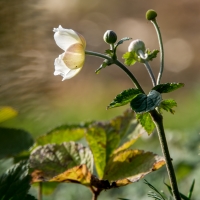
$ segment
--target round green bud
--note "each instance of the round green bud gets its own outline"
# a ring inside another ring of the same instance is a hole
[[[110,44],[114,44],[117,40],[117,36],[115,32],[111,30],[107,30],[104,34],[103,38],[106,43]]]
[[[143,52],[145,52],[145,48],[146,50],[144,42],[141,40],[137,39],[137,40],[132,41],[129,46],[128,49],[129,52],[133,52],[133,51],[137,53],[138,53],[139,49],[140,50]]]
[[[157,16],[157,14],[155,10],[151,9],[147,11],[146,14],[146,19],[149,20],[154,20]]]

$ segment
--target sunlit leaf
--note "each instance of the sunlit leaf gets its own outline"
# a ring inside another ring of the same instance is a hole
[[[136,117],[142,126],[149,135],[152,133],[155,128],[155,125],[151,117],[150,113],[146,112],[148,113],[137,114]]]
[[[82,145],[78,143],[72,142],[65,142],[59,145],[57,144],[49,144],[44,146],[40,146],[38,147],[31,153],[29,162],[31,170],[32,171],[36,174],[41,174],[41,179],[42,180],[35,178],[40,176],[39,175],[34,178],[34,176],[32,181],[35,182],[43,181],[47,181],[71,168],[81,165],[85,164],[91,173],[93,170],[93,157],[91,152],[89,148]]]
[[[6,157],[10,157],[16,155],[25,150],[27,150],[32,146],[34,142],[32,137],[29,133],[25,131],[20,129],[16,129],[6,128],[0,127],[0,159]]]
[[[149,173],[154,171],[158,169],[164,165],[165,163],[164,158],[158,156],[150,152],[145,152],[141,150],[126,150],[113,155],[110,159],[105,169],[105,173],[103,179],[106,179],[110,181],[114,181],[117,187],[126,185],[135,182],[139,180]]]
[[[166,84],[161,84],[157,85],[153,88],[151,89],[154,90],[155,90],[160,93],[168,93],[180,88],[184,86],[184,84],[182,83],[164,83]]]
[[[174,111],[172,108],[177,106],[177,104],[175,100],[171,99],[166,99],[168,100],[164,100],[160,103],[159,108],[160,109],[162,109],[173,114],[175,113],[175,109]]]
[[[125,52],[127,53],[123,54],[122,58],[125,60],[124,63],[129,66],[134,65],[137,61],[138,56],[137,55],[135,52]]]
[[[97,172],[99,177],[102,178],[103,176],[104,170],[106,163],[106,152],[107,138],[106,133],[104,129],[99,127],[97,125],[94,127],[88,128],[86,135],[86,138],[92,152],[94,157],[94,160]]]
[[[158,106],[159,106],[162,100],[162,97],[160,93],[154,90],[151,90],[148,95],[144,94],[139,94],[132,100],[130,104],[132,109],[137,113],[141,113],[146,112],[153,110]]]
[[[125,105],[127,104],[139,94],[142,92],[138,89],[130,88],[132,89],[125,90],[121,93],[116,96],[115,99],[111,102],[109,106],[107,106],[107,109],[113,108]]]
[[[82,125],[64,125],[56,128],[48,132],[48,133],[37,138],[36,141],[37,145],[44,145],[50,143],[54,143],[59,144],[63,142],[76,141],[80,139],[84,136],[85,129],[88,125],[89,124],[84,124]]]
[[[27,194],[30,187],[31,176],[29,175],[28,174],[28,165],[24,162],[22,162],[15,165],[8,170],[2,175],[0,177],[0,200],[36,200],[34,197],[28,194]]]
[[[3,106],[5,107],[0,107],[0,123],[16,116],[17,116],[18,112],[14,109],[13,108],[8,106]]]

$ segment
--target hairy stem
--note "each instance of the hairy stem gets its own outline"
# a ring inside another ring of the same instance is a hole
[[[148,62],[146,60],[144,64],[150,76],[153,86],[156,86],[156,81],[151,68]]]
[[[128,76],[132,81],[137,89],[138,89],[142,90],[140,91],[144,93],[143,89],[142,88],[137,80],[133,74],[126,68],[124,64],[123,64],[119,61],[116,59],[116,60],[109,57],[109,56],[99,53],[91,51],[87,51],[86,49],[85,53],[88,55],[90,55],[106,59],[112,63],[115,64],[123,70]]]
[[[157,79],[157,85],[159,84],[163,73],[164,67],[164,51],[162,39],[161,33],[157,23],[155,19],[150,21],[153,23],[153,24],[155,28],[158,38],[159,45],[160,49],[160,69]]]
[[[173,192],[174,198],[176,200],[181,200],[181,198],[179,192],[178,187],[174,170],[171,160],[170,154],[168,148],[167,142],[166,140],[164,128],[163,123],[163,118],[161,114],[160,114],[155,110],[154,110],[150,112],[150,113],[154,122],[156,126],[160,143],[163,154],[165,159],[167,171],[169,176],[170,181],[172,189],[172,194]]]

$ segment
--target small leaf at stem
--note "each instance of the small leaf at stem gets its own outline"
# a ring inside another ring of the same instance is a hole
[[[148,113],[137,114],[136,117],[142,126],[148,134],[149,135],[152,133],[155,128],[154,122],[153,121],[149,113],[147,112]]]
[[[158,52],[159,54],[159,50],[153,50],[152,52],[148,49],[146,49],[146,52],[148,56],[147,61],[152,61],[155,57],[156,59]]]
[[[125,90],[121,93],[117,95],[113,101],[111,102],[109,106],[107,106],[107,109],[113,108],[125,105],[127,104],[139,94],[142,92],[138,89],[130,88],[132,89]]]
[[[138,55],[134,52],[125,52],[127,53],[123,54],[122,58],[125,60],[124,63],[129,66],[134,65],[138,60]]]
[[[159,106],[160,111],[162,109],[173,114],[175,113],[175,109],[174,111],[172,108],[177,106],[177,104],[175,100],[171,99],[166,99],[168,100],[163,100]]]
[[[162,97],[160,93],[154,90],[151,90],[148,95],[144,94],[139,94],[132,100],[130,104],[132,109],[137,113],[141,113],[146,112],[153,110],[157,107],[158,107],[162,100]]]
[[[115,49],[121,44],[125,41],[131,40],[133,38],[128,37],[124,37],[126,38],[122,38],[120,41],[119,40],[115,46]]]
[[[18,114],[16,110],[15,111],[12,107],[6,106],[2,106],[4,107],[0,107],[0,123],[14,117]]]
[[[99,74],[100,70],[101,70],[107,67],[108,66],[113,64],[113,63],[107,60],[104,60],[102,64],[100,66],[95,72],[97,74]]]
[[[164,83],[166,84],[161,84],[157,85],[153,88],[151,89],[154,90],[155,90],[160,93],[168,93],[180,88],[184,86],[184,84],[182,83]]]

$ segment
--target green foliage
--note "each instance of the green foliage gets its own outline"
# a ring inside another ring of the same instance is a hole
[[[159,54],[159,50],[153,50],[152,52],[148,49],[146,49],[146,52],[148,56],[147,59],[147,61],[152,61],[155,57],[156,59],[158,52]]]
[[[141,60],[136,53],[132,51],[133,52],[127,52],[124,54],[123,54],[122,58],[125,60],[124,63],[129,66],[133,65],[137,62],[141,61]]]
[[[111,102],[109,106],[107,106],[107,109],[113,108],[125,105],[127,104],[139,94],[142,92],[138,89],[130,88],[132,89],[125,90],[121,93],[116,96],[115,99]]]
[[[162,109],[173,114],[175,113],[175,110],[173,110],[173,107],[176,107],[177,105],[176,101],[172,99],[166,99],[168,100],[164,100],[160,103],[159,108],[161,111]]]
[[[20,162],[4,173],[0,178],[0,200],[36,200],[34,197],[28,194],[27,194],[30,187],[31,176],[29,175],[28,174],[28,165],[24,162]]]
[[[23,151],[28,149],[32,146],[34,141],[33,140],[32,136],[27,132],[23,130],[19,129],[15,129],[7,128],[0,127],[0,160],[1,158],[10,157],[16,155]]]
[[[100,70],[101,70],[107,67],[108,66],[112,65],[113,63],[106,59],[105,59],[98,69],[94,72],[97,74],[99,74]],[[111,50],[106,50],[107,54],[112,57],[113,55],[113,51]]]
[[[0,107],[0,123],[1,123],[7,120],[16,116],[17,115],[17,111],[11,107],[7,106],[3,106],[5,107]]]
[[[152,133],[155,128],[155,125],[153,121],[149,112],[145,112],[147,113],[137,114],[136,116],[142,126],[150,136],[151,132]]]
[[[184,86],[184,84],[182,83],[164,83],[166,84],[161,84],[157,85],[153,88],[151,89],[154,90],[155,90],[160,93],[168,93],[180,88]]]
[[[151,90],[148,95],[144,94],[139,94],[132,100],[130,104],[132,109],[137,113],[141,113],[146,112],[153,110],[160,105],[161,101],[162,101],[162,97],[160,93],[154,90]]]
[[[88,169],[92,172],[93,170],[93,157],[91,152],[89,148],[85,147],[79,143],[71,142],[65,142],[59,145],[57,144],[48,144],[43,146],[39,146],[31,153],[29,161],[30,167],[30,168],[39,170],[43,172],[43,176],[45,177],[45,180],[49,180],[53,177],[67,170],[68,169],[84,164],[86,165]]]
[[[44,145],[50,143],[54,143],[59,144],[63,142],[76,141],[84,137],[85,130],[88,126],[91,123],[84,123],[86,124],[70,125],[64,125],[57,127],[50,131],[46,134],[41,136],[36,139],[36,144],[39,145]]]

